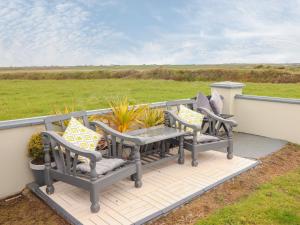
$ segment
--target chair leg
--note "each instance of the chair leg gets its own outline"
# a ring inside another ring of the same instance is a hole
[[[44,147],[45,151],[45,168],[44,172],[45,178],[45,182],[47,186],[46,187],[46,193],[49,195],[54,193],[53,179],[52,179],[50,174],[51,164],[50,156],[49,151],[49,144],[45,141]]]
[[[141,182],[142,174],[142,166],[140,156],[140,148],[139,146],[135,146],[134,151],[136,167],[135,185],[136,188],[140,188],[142,185],[142,180]]]
[[[233,157],[233,143],[231,139],[229,142],[229,146],[227,148],[227,159],[232,159]]]
[[[197,155],[195,150],[193,148],[192,153],[192,165],[193,167],[197,167],[198,166]]]
[[[180,136],[179,139],[179,154],[178,163],[180,164],[184,164],[184,155],[183,140],[183,136]]]
[[[55,189],[54,188],[53,184],[53,180],[50,175],[50,165],[48,165],[46,164],[44,172],[45,176],[46,190],[46,192],[48,195],[53,194]]]
[[[195,147],[197,143],[197,133],[195,130],[193,136],[193,140],[192,155],[192,165],[193,167],[197,167],[198,166],[197,155],[198,155],[196,149],[196,147]]]
[[[95,213],[99,212],[100,208],[99,199],[99,195],[98,191],[94,188],[93,187],[90,191],[90,197],[91,205],[90,209],[92,213]]]
[[[46,188],[46,192],[48,195],[53,194],[55,189],[54,190],[53,181],[50,176],[47,178],[46,179],[46,184],[47,184]]]
[[[135,181],[136,179],[136,174],[132,174],[130,177],[131,181]]]
[[[193,167],[197,167],[198,165],[198,161],[196,160],[192,160],[192,165]]]

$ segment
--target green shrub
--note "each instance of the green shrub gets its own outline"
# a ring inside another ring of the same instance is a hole
[[[29,158],[30,156],[33,160],[33,163],[36,164],[42,164],[44,161],[44,155],[42,139],[41,133],[39,132],[40,133],[33,134],[30,139],[28,145],[28,150]]]

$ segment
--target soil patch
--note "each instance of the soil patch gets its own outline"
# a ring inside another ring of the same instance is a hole
[[[3,225],[45,225],[43,224],[52,225],[65,225],[70,224],[58,215],[49,207],[32,193],[27,188],[19,195],[13,197],[16,197],[8,201],[2,200],[0,202],[0,224]]]
[[[231,204],[248,195],[257,189],[259,185],[269,181],[275,177],[286,173],[299,167],[300,165],[300,145],[289,144],[279,151],[271,155],[261,159],[262,164],[244,173],[237,177],[218,186],[199,197],[177,209],[174,210],[165,216],[149,223],[154,224],[164,225],[185,224],[193,224],[198,220],[207,216],[226,205]],[[68,224],[65,220],[58,215],[49,207],[27,190],[23,190],[20,197],[7,202],[4,200],[0,201],[0,224],[8,225],[11,224],[21,225],[39,224],[62,225]]]

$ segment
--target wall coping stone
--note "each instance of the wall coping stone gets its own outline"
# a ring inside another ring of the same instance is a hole
[[[274,97],[264,96],[246,95],[241,95],[237,94],[239,95],[235,95],[235,99],[255,100],[259,101],[274,102],[280,103],[293,104],[300,104],[300,99],[284,98]]]
[[[245,84],[244,83],[234,82],[226,81],[224,82],[217,82],[210,85],[210,87],[220,88],[231,89],[237,89],[245,87]]]

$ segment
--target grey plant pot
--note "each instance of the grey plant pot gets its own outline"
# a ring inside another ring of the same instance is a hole
[[[32,164],[32,159],[29,163],[29,165],[33,173],[34,178],[36,183],[40,186],[44,186],[45,185],[44,172],[45,167],[44,164],[40,165]],[[54,168],[55,164],[53,161],[51,164],[52,168],[53,166]]]

